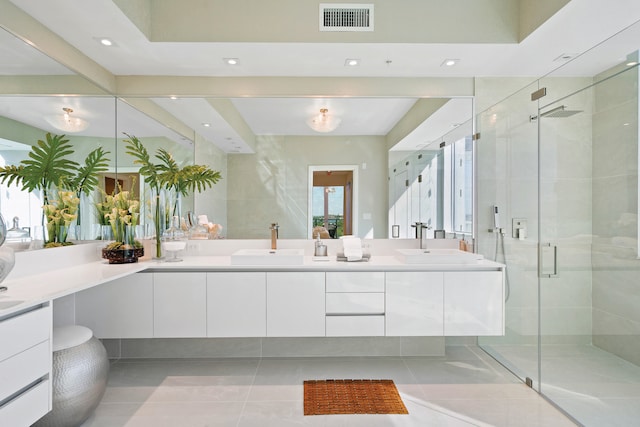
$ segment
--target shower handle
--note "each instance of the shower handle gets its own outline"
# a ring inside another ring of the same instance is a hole
[[[538,263],[538,272],[540,278],[559,278],[558,259],[558,249],[557,245],[553,245],[548,242],[539,244]]]

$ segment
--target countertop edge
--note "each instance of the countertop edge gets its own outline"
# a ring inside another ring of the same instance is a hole
[[[4,309],[0,309],[0,318],[46,302],[85,290],[116,279],[140,272],[223,272],[238,271],[266,272],[287,271],[293,272],[316,271],[497,271],[502,270],[505,265],[484,259],[474,264],[404,264],[392,256],[375,256],[368,262],[346,262],[333,260],[325,261],[316,261],[306,256],[302,265],[231,265],[230,256],[188,256],[181,262],[172,263],[144,260],[137,263],[114,265],[102,260],[27,276],[3,282],[3,286],[9,287],[7,291],[0,295],[0,301],[20,300],[20,303]]]

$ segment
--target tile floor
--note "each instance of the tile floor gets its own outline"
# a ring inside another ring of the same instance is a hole
[[[542,392],[582,424],[587,427],[624,427],[640,425],[640,367],[592,345],[545,345],[542,350]],[[519,375],[535,377],[530,373],[537,375],[537,346],[493,345],[487,349],[494,354]]]
[[[221,359],[181,359],[121,360],[113,363],[105,396],[94,414],[82,427],[163,426],[179,427],[201,426],[254,426],[258,427],[299,425],[308,426],[422,426],[575,426],[570,420],[476,346],[449,346],[444,357],[380,357]],[[393,379],[410,415],[349,415],[303,416],[303,379],[376,378]]]

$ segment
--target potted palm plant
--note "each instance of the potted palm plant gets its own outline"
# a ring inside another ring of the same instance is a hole
[[[163,192],[173,193],[175,202],[169,217],[178,214],[180,196],[187,196],[190,191],[202,191],[210,188],[222,178],[219,171],[215,171],[204,165],[188,165],[180,167],[169,152],[162,148],[158,149],[155,157],[159,162],[154,164],[148,151],[137,137],[124,133],[129,138],[124,140],[128,154],[134,157],[134,163],[140,165],[139,174],[144,176],[144,180],[151,190],[155,235],[155,258],[162,259],[162,235],[166,228],[167,220],[162,208],[162,200]]]
[[[5,167],[0,167],[0,178],[2,183],[21,185],[23,190],[31,191],[42,190],[43,200],[43,225],[47,228],[46,246],[60,246],[66,242],[66,230],[60,231],[60,225],[69,226],[79,218],[80,208],[79,200],[82,194],[90,195],[98,183],[98,173],[107,170],[109,160],[107,156],[108,152],[101,147],[95,149],[88,154],[83,165],[68,158],[74,152],[72,144],[62,135],[54,135],[48,132],[44,140],[38,140],[29,153],[29,158],[21,161],[19,165],[9,165]]]

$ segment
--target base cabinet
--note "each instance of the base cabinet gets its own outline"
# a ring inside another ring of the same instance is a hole
[[[207,335],[211,337],[266,337],[266,272],[217,272],[215,273],[207,273]]]
[[[502,271],[479,271],[474,272],[444,272],[444,336],[479,336],[504,335],[504,284]]]
[[[442,336],[444,332],[443,294],[444,282],[444,276],[442,272],[387,272],[386,277],[386,336]]]
[[[76,293],[76,323],[90,328],[97,338],[153,338],[153,323],[154,319],[153,306],[153,273],[137,273]]]
[[[28,427],[52,409],[50,380],[52,369],[52,350],[51,341],[52,321],[53,317],[50,302],[22,312],[0,317],[0,426],[9,426]]]
[[[170,272],[154,272],[153,277],[153,336],[157,338],[188,337],[207,337],[207,273],[199,272],[178,273]]]
[[[76,322],[89,327],[98,338],[259,337],[384,336],[475,336],[504,334],[504,276],[502,271],[460,271],[316,272],[260,272],[256,271],[202,272],[157,272],[139,273],[106,283],[76,294]]]
[[[325,336],[325,272],[266,272],[267,284],[267,337],[304,337]]]

